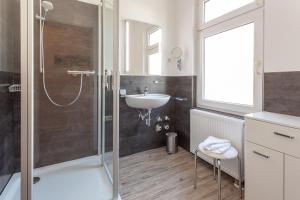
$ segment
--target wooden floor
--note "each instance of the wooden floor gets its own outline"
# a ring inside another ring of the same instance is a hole
[[[212,168],[210,165],[199,159],[198,172],[198,186],[195,191],[193,187],[193,168],[194,170],[193,154],[180,148],[178,153],[173,155],[168,155],[165,150],[165,148],[161,148],[157,149],[151,150],[128,156],[120,159],[120,191],[122,200],[203,200],[217,200],[217,184],[213,176]],[[222,200],[240,200],[239,190],[233,186],[233,178],[223,173],[222,180]]]

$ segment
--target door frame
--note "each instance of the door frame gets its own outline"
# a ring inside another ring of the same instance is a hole
[[[104,159],[105,147],[105,125],[102,125],[102,142],[101,140],[102,148],[102,162],[107,174],[108,174],[109,178],[112,182],[113,186],[113,199],[115,200],[120,199],[119,190],[119,97],[120,83],[119,60],[119,0],[113,0],[113,65],[112,76],[113,82],[112,80],[113,103],[113,155],[112,153],[113,159],[113,174],[111,175],[109,170],[106,164]],[[102,40],[101,50],[102,54],[101,53],[102,57],[101,61],[102,65],[101,71],[102,75],[101,77],[105,79],[104,68],[104,63],[103,59],[104,59],[103,53],[104,49],[103,40],[104,32],[103,34],[104,15],[105,1],[107,0],[102,0],[102,32],[101,36]],[[105,98],[104,94],[105,88],[105,81],[102,81],[102,98]],[[102,109],[102,124],[106,123],[105,122],[105,117]],[[101,104],[104,109],[105,107],[105,100],[103,100],[102,104]]]
[[[33,157],[33,147],[34,125],[33,121],[34,113],[33,111],[34,107],[34,90],[33,92],[34,80],[33,74],[34,70],[34,34],[34,16],[33,12],[34,6],[34,0],[20,0],[20,14],[21,36],[21,103],[21,200],[31,200],[33,192],[32,191],[33,179],[32,181]]]
[[[120,24],[119,15],[119,0],[114,0],[113,3],[114,7],[113,18],[113,73],[113,109],[113,199],[118,200],[116,199],[121,199],[119,193],[119,100],[120,82],[120,78],[119,55],[119,22]]]

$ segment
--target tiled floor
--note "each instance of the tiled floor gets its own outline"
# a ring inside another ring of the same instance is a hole
[[[198,186],[196,190],[194,190],[193,185],[194,162],[192,154],[181,148],[177,154],[169,155],[166,153],[165,148],[161,148],[157,149],[151,150],[125,157],[120,159],[120,182],[121,186],[120,191],[122,200],[203,200],[217,200],[217,184],[213,176],[212,167],[199,159],[198,176]],[[238,189],[234,187],[232,178],[223,173],[222,182],[222,200],[240,200],[240,194]]]

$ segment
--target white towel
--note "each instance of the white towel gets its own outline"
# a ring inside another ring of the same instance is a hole
[[[231,144],[229,143],[225,143],[221,144],[216,144],[205,147],[203,148],[207,151],[208,151],[218,154],[222,154],[224,153],[231,148]]]
[[[215,138],[217,137],[209,136],[205,141],[201,143],[201,146],[204,147],[204,150],[219,154],[223,154],[224,153],[231,148],[231,144],[229,140],[225,139]]]
[[[222,144],[226,143],[224,144],[230,143],[230,141],[226,139],[222,139],[211,136],[209,136],[206,140],[202,142],[202,144],[204,147],[209,146],[215,144]]]

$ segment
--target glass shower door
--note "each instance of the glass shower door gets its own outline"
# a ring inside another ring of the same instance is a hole
[[[116,0],[22,0],[22,34],[24,38],[22,52],[22,79],[23,95],[26,109],[22,113],[23,120],[26,140],[22,140],[23,147],[22,151],[27,157],[22,156],[23,169],[22,180],[22,200],[79,200],[86,199],[93,200],[118,199],[118,161],[118,149],[114,149],[118,145],[117,136],[113,136],[116,132],[116,118],[118,117],[115,90],[112,85],[116,56],[116,29],[118,21],[115,16],[118,11],[113,4]]]
[[[34,166],[33,175],[33,200],[81,200],[85,199],[94,200],[107,200],[112,199],[112,185],[101,162],[100,139],[99,121],[101,123],[100,104],[101,79],[100,75],[102,70],[100,57],[101,51],[102,6],[100,0],[35,0],[34,49],[35,62],[34,69],[34,141],[33,162]]]
[[[112,182],[113,172],[113,112],[113,94],[114,96],[113,89],[113,0],[104,0],[102,5],[103,19],[102,36],[103,48],[102,55],[103,59],[102,64],[102,75],[103,73],[102,80],[102,148],[103,164],[109,175]]]

